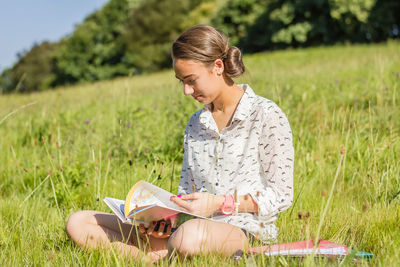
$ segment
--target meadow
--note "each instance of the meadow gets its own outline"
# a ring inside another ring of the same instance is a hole
[[[182,87],[175,78],[172,69],[161,72],[57,89],[28,95],[0,95],[0,266],[36,265],[41,266],[87,265],[141,266],[128,258],[119,257],[114,251],[84,251],[69,241],[63,229],[69,214],[82,209],[109,211],[102,199],[107,196],[123,199],[130,188],[137,180],[144,179],[172,192],[177,190],[183,151],[182,145],[185,126],[192,113],[202,107],[191,98],[184,96]],[[244,56],[247,72],[236,83],[248,83],[256,93],[276,102],[287,115],[292,127],[295,153],[294,202],[291,208],[280,215],[276,225],[280,228],[278,242],[285,242],[321,238],[345,244],[354,249],[374,253],[373,259],[368,261],[349,257],[342,259],[320,259],[316,258],[294,259],[279,257],[268,258],[261,256],[245,258],[236,263],[218,256],[199,256],[189,260],[172,259],[158,262],[160,266],[249,265],[354,265],[394,266],[400,264],[400,103],[400,42],[390,41],[382,44],[364,45],[349,45],[269,52]]]

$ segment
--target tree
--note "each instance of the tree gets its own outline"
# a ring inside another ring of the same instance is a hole
[[[26,92],[39,91],[49,88],[52,84],[55,78],[53,71],[54,65],[53,59],[54,53],[58,47],[58,43],[51,43],[46,41],[39,44],[36,44],[27,52],[19,54],[18,60],[12,68],[2,73],[3,79],[6,83],[5,88],[5,93],[14,90],[26,93]]]
[[[5,93],[6,93],[12,90],[11,82],[10,77],[11,68],[4,69],[0,76],[0,94]]]
[[[219,10],[211,21],[212,25],[219,29],[230,37],[230,44],[237,45],[239,41],[247,36],[247,31],[255,22],[259,16],[263,14],[270,1],[268,0],[227,0],[223,6]]]
[[[15,90],[21,92],[30,92],[45,89],[59,85],[108,79],[118,76],[154,71],[171,67],[171,44],[185,29],[197,24],[211,24],[228,35],[232,44],[240,47],[246,52],[253,52],[290,47],[310,46],[324,44],[334,44],[340,42],[373,42],[400,37],[400,2],[396,0],[146,0],[110,0],[107,4],[87,17],[81,24],[77,25],[73,33],[56,43],[44,42],[33,46],[29,51],[21,53],[13,67],[3,71],[0,76],[0,92],[7,92]]]
[[[393,38],[400,38],[400,1],[377,0],[376,4],[374,6],[371,10],[368,19],[366,27],[367,34],[367,38],[373,41],[379,41],[386,40],[388,37]]]
[[[399,24],[398,14],[400,9],[400,2],[393,0],[384,1],[370,0],[270,0],[266,4],[261,15],[260,15],[245,29],[241,31],[245,33],[240,38],[239,45],[249,52],[288,47],[306,46],[324,44],[331,44],[348,41],[353,42],[366,42],[387,40],[385,39],[399,36],[394,34],[398,32]],[[247,0],[246,2],[252,1],[256,3],[256,0]]]
[[[126,47],[125,62],[138,73],[153,71],[171,66],[170,52],[172,43],[185,29],[183,23],[188,13],[198,5],[200,1],[194,0],[147,0],[135,9],[127,24],[124,36],[124,42]]]
[[[124,51],[123,42],[121,42],[121,37],[123,33],[132,8],[130,0],[111,0],[101,9],[88,16],[82,23],[77,26],[72,35],[63,39],[55,57],[56,68],[55,73],[57,77],[55,85],[72,83],[84,81],[92,81],[106,79],[122,75],[127,75],[129,70],[123,62]]]

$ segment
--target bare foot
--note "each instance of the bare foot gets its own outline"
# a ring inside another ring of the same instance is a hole
[[[153,261],[153,263],[155,263],[160,260],[164,258],[168,255],[168,250],[166,249],[164,250],[162,250],[150,252],[146,254],[146,255],[151,257]]]

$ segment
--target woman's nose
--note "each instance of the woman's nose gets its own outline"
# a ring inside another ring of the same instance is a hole
[[[184,84],[184,94],[187,95],[192,95],[194,92],[193,88],[189,85],[188,84]]]

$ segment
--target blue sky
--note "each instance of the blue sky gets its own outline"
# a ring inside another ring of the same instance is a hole
[[[89,14],[95,10],[100,8],[109,0],[0,0],[0,71],[7,67],[11,67],[13,63],[17,60],[16,54],[24,50],[29,50],[35,42],[40,42],[46,40],[55,41],[72,32],[75,25],[80,23]]]

